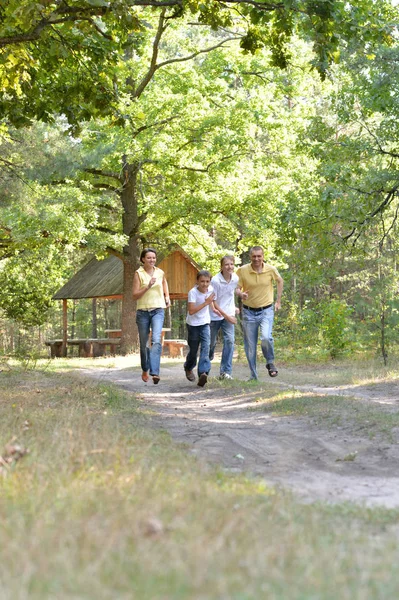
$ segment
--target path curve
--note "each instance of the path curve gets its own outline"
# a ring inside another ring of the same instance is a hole
[[[139,369],[82,369],[83,374],[114,384],[137,395],[146,409],[151,409],[153,426],[169,431],[175,441],[187,444],[190,450],[201,459],[221,465],[224,469],[233,472],[246,472],[263,478],[270,484],[292,491],[304,501],[356,501],[370,506],[399,507],[399,478],[397,468],[399,456],[399,445],[369,438],[364,432],[353,433],[349,427],[321,428],[308,418],[274,416],[260,410],[257,401],[263,390],[272,386],[277,390],[293,388],[281,372],[278,379],[269,379],[265,373],[258,385],[222,383],[214,379],[203,389],[185,379],[181,363],[162,366],[162,380],[156,387],[152,382],[145,384],[141,381]],[[345,395],[379,403],[394,404],[399,403],[399,385],[393,382],[378,390],[378,386],[350,386],[330,387],[299,385],[294,388],[325,395]],[[236,366],[235,377],[244,380],[248,377],[247,368]],[[350,455],[356,455],[356,461],[343,460]]]

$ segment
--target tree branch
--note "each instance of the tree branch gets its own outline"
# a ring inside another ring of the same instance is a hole
[[[211,167],[222,162],[224,162],[232,158],[234,158],[238,156],[244,156],[247,154],[243,152],[237,152],[232,154],[214,161],[210,162],[206,167],[202,168],[189,167],[172,164],[173,167],[180,170],[185,170],[195,172],[208,173]]]
[[[187,227],[184,223],[180,222],[180,227],[181,227],[186,230],[189,234],[189,235],[193,237],[197,244],[205,250],[206,254],[208,254],[209,250],[209,248],[206,248],[202,241],[198,239],[196,235],[193,233],[192,228]]]
[[[112,178],[118,180],[119,183],[121,183],[121,179],[119,174],[115,172],[108,171],[104,171],[100,169],[90,168],[87,168],[83,169],[84,172],[99,176],[104,177]]]
[[[381,213],[391,204],[394,199],[399,186],[399,184],[387,193],[383,201],[370,213],[361,221],[358,221],[357,223],[347,235],[342,238],[344,241],[348,241],[358,230],[358,234],[354,240],[353,245],[355,244],[360,235],[359,229],[365,225],[369,222],[376,216]]]
[[[108,6],[95,6],[94,3],[86,6],[70,6],[65,0],[55,0],[56,8],[48,15],[39,20],[36,24],[33,24],[31,30],[23,33],[5,35],[0,38],[0,48],[12,45],[16,45],[38,40],[41,36],[44,30],[52,26],[69,22],[79,22],[84,20],[90,22],[94,29],[107,39],[111,39],[92,19],[92,17],[102,17],[118,9],[119,5],[115,10],[111,1]],[[240,5],[256,7],[260,11],[269,13],[278,10],[286,10],[286,5],[282,2],[270,3],[254,0],[214,0],[222,8],[228,8],[231,4],[233,9]],[[184,0],[135,0],[126,4],[126,9],[137,7],[150,7],[162,9],[162,14],[168,8],[179,7],[184,11],[185,5]],[[299,13],[304,12],[291,6],[290,11]]]
[[[140,127],[136,129],[134,137],[143,131],[162,125],[166,124],[178,118],[180,118],[180,115],[174,115],[172,116],[164,119],[151,124]]]
[[[74,7],[68,6],[66,2],[57,0],[58,7],[46,17],[43,18],[34,25],[30,31],[23,33],[6,36],[0,38],[0,48],[10,45],[16,45],[38,40],[41,36],[44,29],[66,22],[88,21],[103,35],[107,36],[89,17],[100,17],[111,10],[107,7],[97,7],[93,6],[81,7]]]
[[[166,65],[178,62],[185,62],[191,60],[196,57],[203,53],[207,53],[212,51],[222,46],[227,42],[242,39],[242,36],[233,36],[235,37],[228,38],[211,47],[200,50],[193,53],[184,57],[178,58],[169,59],[162,62],[156,65],[156,70]]]
[[[242,36],[234,36],[225,39],[211,47],[202,49],[183,57],[168,59],[159,63],[157,63],[161,38],[168,26],[165,16],[166,12],[166,8],[164,8],[160,14],[157,31],[154,39],[152,55],[149,69],[137,87],[132,94],[132,98],[139,98],[153,77],[156,71],[165,66],[175,63],[179,63],[188,61],[204,53],[208,53],[218,48],[231,41],[242,39]]]
[[[102,209],[112,214],[114,214],[116,211],[115,207],[114,207],[111,205],[102,203],[98,203],[96,206],[100,209]]]
[[[114,192],[118,191],[118,188],[109,184],[103,183],[94,183],[96,184],[91,184],[93,188],[101,190],[108,190]]]
[[[161,40],[162,36],[168,27],[168,23],[165,24],[165,18],[166,8],[163,8],[159,17],[158,26],[156,34],[153,43],[153,47],[151,60],[149,69],[132,95],[133,98],[139,98],[151,80],[157,68],[156,62],[158,57],[160,40]]]
[[[134,227],[131,231],[129,235],[130,238],[132,235],[136,235],[139,232],[141,224],[145,221],[148,215],[148,212],[144,212],[140,215],[139,215],[136,223]]]
[[[104,233],[108,233],[114,235],[116,235],[118,232],[114,230],[104,226],[97,226],[96,225],[95,230]]]

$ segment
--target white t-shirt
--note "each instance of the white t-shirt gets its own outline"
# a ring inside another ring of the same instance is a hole
[[[186,323],[193,326],[198,326],[210,323],[210,306],[208,305],[192,315],[187,313]],[[213,287],[210,285],[206,294],[199,292],[197,285],[188,292],[188,301],[197,305],[203,304],[208,297],[214,292]]]
[[[225,280],[224,276],[220,272],[214,276],[211,281],[215,294],[215,301],[221,309],[228,315],[234,317],[235,315],[235,293],[238,283],[238,276],[233,272],[229,282]],[[219,316],[211,308],[210,312],[212,321],[217,320],[223,320],[223,317]]]

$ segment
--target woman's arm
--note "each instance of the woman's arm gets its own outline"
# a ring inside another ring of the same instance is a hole
[[[168,285],[165,275],[163,278],[162,288],[163,286],[163,292],[165,299],[166,305],[168,306],[170,305],[170,301]]]
[[[139,276],[137,272],[137,270],[134,275],[133,284],[133,300],[137,300],[144,296],[145,293],[153,286],[156,281],[155,277],[151,278],[150,282],[149,282],[148,286],[141,288],[141,284]]]

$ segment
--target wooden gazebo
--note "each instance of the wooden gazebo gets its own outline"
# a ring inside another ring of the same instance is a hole
[[[63,300],[63,334],[61,355],[66,355],[67,344],[74,341],[68,339],[67,299],[123,299],[123,261],[113,254],[102,260],[98,260],[95,256],[83,267],[61,288],[53,296],[53,300]],[[168,282],[171,301],[187,299],[188,291],[195,285],[197,274],[201,267],[178,245],[174,245],[169,252],[159,256],[157,265],[164,271]],[[93,341],[98,344],[100,340]],[[88,342],[88,339],[81,342]],[[56,342],[61,343],[61,339]]]

